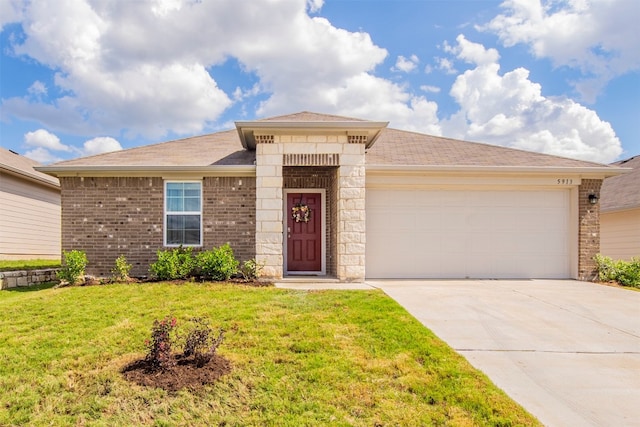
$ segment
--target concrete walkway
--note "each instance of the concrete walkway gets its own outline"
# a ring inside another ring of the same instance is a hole
[[[640,426],[640,293],[586,282],[551,280],[516,281],[467,280],[463,281],[367,281],[369,285],[379,288],[400,303],[415,317],[485,374],[499,387],[547,426]]]

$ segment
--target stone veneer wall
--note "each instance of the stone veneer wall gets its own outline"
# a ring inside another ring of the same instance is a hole
[[[338,195],[338,278],[343,281],[363,281],[365,277],[365,256],[366,234],[365,197],[365,146],[358,137],[353,140],[349,137],[349,143],[343,147],[343,153],[340,158],[340,164],[338,186],[339,190]]]
[[[337,167],[284,167],[283,172],[283,181],[285,189],[294,189],[298,188],[313,189],[326,189],[326,216],[323,220],[326,225],[326,237],[325,235],[327,257],[326,264],[326,275],[337,277],[336,260],[337,247],[336,242],[337,232],[336,228],[337,200],[336,190],[337,172]]]
[[[89,262],[87,274],[103,277],[110,276],[116,258],[122,253],[133,266],[131,273],[134,277],[148,275],[149,265],[157,260],[156,251],[163,248],[163,206],[164,200],[163,179],[158,177],[64,177],[60,179],[62,193],[62,248],[66,251],[76,249],[85,251]],[[205,177],[203,181],[203,242],[205,250],[229,241],[237,257],[241,261],[255,257],[255,178]]]
[[[9,289],[17,287],[24,287],[47,282],[53,282],[58,280],[56,274],[59,269],[40,269],[36,270],[25,270],[0,272],[0,290]]]
[[[337,278],[342,281],[363,281],[365,276],[365,151],[366,137],[359,135],[256,135],[256,257],[258,262],[265,265],[262,271],[262,278],[283,278],[283,166],[287,158],[287,166],[296,166],[295,162],[299,160],[304,167],[339,165],[336,194],[336,264]]]
[[[578,249],[579,253],[578,268],[578,279],[591,281],[596,279],[597,275],[596,264],[593,257],[600,252],[600,203],[592,204],[589,201],[589,195],[594,194],[599,196],[602,183],[601,179],[583,179],[581,184],[578,189],[579,195],[578,207],[579,213],[579,242]]]

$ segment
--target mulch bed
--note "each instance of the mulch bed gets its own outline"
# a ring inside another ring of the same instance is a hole
[[[213,383],[223,376],[231,372],[231,363],[225,358],[219,355],[215,354],[210,361],[202,366],[198,366],[192,357],[187,358],[180,355],[173,355],[176,363],[175,366],[167,370],[154,370],[145,359],[135,361],[129,364],[122,369],[122,375],[127,380],[143,386],[160,388],[174,392],[184,388],[195,390]]]

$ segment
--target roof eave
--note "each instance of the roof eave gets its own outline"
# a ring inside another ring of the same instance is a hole
[[[636,204],[632,205],[622,206],[606,207],[602,207],[601,205],[600,212],[603,213],[615,213],[640,209],[640,204]]]
[[[255,165],[210,165],[208,166],[45,166],[37,167],[36,170],[57,177],[84,176],[134,176],[138,177],[147,176],[188,175],[217,176],[255,176]]]
[[[375,142],[379,136],[382,129],[386,128],[389,122],[357,121],[302,121],[298,122],[284,121],[236,121],[235,124],[243,147],[248,150],[255,150],[255,133],[275,133],[298,132],[303,131],[306,133],[323,132],[343,132],[347,134],[358,134],[367,136],[366,148],[370,148]]]
[[[0,169],[10,174],[10,175],[17,176],[32,182],[52,188],[59,190],[60,188],[59,184],[33,174],[27,173],[19,169],[3,164],[4,165],[0,165]],[[34,167],[35,170],[38,170],[37,167]]]
[[[546,166],[491,166],[469,165],[377,165],[366,165],[366,171],[374,173],[392,173],[421,172],[463,172],[476,173],[480,172],[489,173],[514,174],[520,173],[573,174],[590,175],[604,177],[617,176],[631,172],[633,169],[606,166],[598,167],[568,167]]]

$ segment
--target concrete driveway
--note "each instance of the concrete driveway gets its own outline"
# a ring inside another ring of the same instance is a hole
[[[366,281],[369,285],[380,288],[492,380],[499,387],[547,426],[640,426],[640,293],[586,282],[555,280],[539,280],[523,281],[465,280],[461,281]]]

